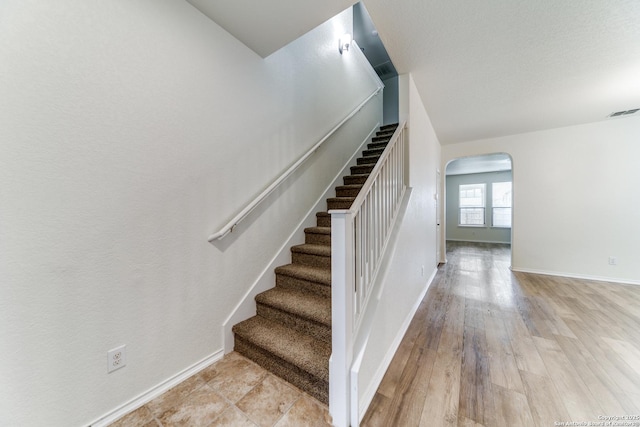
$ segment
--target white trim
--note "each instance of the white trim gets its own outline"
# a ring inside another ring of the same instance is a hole
[[[479,240],[459,239],[452,239],[448,238],[444,241],[446,245],[446,241],[460,242],[479,243],[485,243],[500,244],[511,245],[510,241],[504,242],[506,241],[497,241]]]
[[[633,285],[635,286],[640,285],[640,280],[636,280],[613,278],[609,277],[595,276],[571,273],[559,272],[542,270],[514,267],[510,267],[512,271],[535,274],[546,275],[579,279],[613,283],[625,285]]]
[[[379,367],[374,375],[369,387],[362,396],[359,403],[359,422],[361,422],[368,408],[371,403],[382,380],[410,325],[418,309],[437,274],[438,268],[436,267],[427,281],[425,288],[417,299],[415,304],[407,315],[402,325]],[[362,352],[357,359],[359,363],[362,358]]]
[[[353,218],[347,210],[331,210],[331,226],[332,232],[331,249],[332,291],[331,296],[332,326],[332,350],[329,368],[329,409],[332,420],[336,427],[350,427],[350,394],[351,390],[350,375],[350,368],[353,361],[353,317],[351,309],[353,305],[353,292],[350,279],[354,273],[354,258],[350,253],[351,246],[347,244],[347,237],[353,233]]]
[[[270,262],[260,274],[257,279],[237,304],[223,323],[224,352],[228,353],[233,351],[234,341],[232,329],[234,325],[255,315],[256,311],[255,296],[275,286],[275,268],[289,263],[291,254],[290,247],[299,243],[304,228],[315,226],[315,213],[326,210],[326,199],[330,197],[336,186],[339,185],[344,175],[348,175],[349,167],[356,163],[356,158],[360,155],[363,148],[370,140],[380,126],[379,121],[372,129],[343,167],[335,176],[333,181],[327,186],[324,192],[317,200],[313,207],[311,207],[303,219],[293,231],[277,252]]]
[[[90,424],[89,427],[102,427],[110,424],[127,414],[139,408],[167,391],[192,376],[218,361],[224,356],[224,350],[220,350],[208,356],[186,369],[171,377],[136,397],[128,402],[109,412]]]

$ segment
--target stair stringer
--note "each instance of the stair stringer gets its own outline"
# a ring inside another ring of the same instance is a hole
[[[290,263],[291,255],[291,247],[304,241],[304,229],[316,225],[316,212],[326,211],[326,199],[332,197],[336,186],[341,184],[343,176],[349,175],[351,167],[356,165],[357,159],[368,142],[369,143],[381,125],[378,121],[370,132],[363,140],[352,156],[345,164],[315,203],[310,209],[302,220],[285,241],[271,261],[262,271],[258,277],[231,312],[222,325],[223,345],[225,354],[232,352],[234,348],[234,335],[232,331],[233,326],[256,315],[256,307],[255,296],[275,286],[275,268]]]

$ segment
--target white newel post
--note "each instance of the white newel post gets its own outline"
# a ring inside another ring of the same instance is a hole
[[[332,284],[332,352],[329,369],[329,409],[335,427],[348,427],[350,420],[350,371],[353,358],[353,301],[354,295],[353,215],[347,210],[331,210]]]

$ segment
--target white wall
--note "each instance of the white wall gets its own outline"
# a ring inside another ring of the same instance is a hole
[[[442,164],[459,157],[500,152],[511,154],[513,161],[514,204],[512,263],[513,269],[571,276],[606,279],[640,284],[640,222],[637,217],[640,210],[640,193],[637,188],[640,181],[640,146],[637,139],[640,134],[640,118],[628,117],[589,124],[443,146],[442,151]],[[618,266],[608,265],[608,256],[617,256]]]
[[[6,0],[0,3],[0,292],[0,425],[84,426],[222,349],[222,323],[335,173],[328,164],[341,167],[353,141],[332,141],[339,153],[321,155],[265,203],[218,246],[206,243],[209,236],[375,89],[375,83],[354,56],[338,54],[336,38],[351,29],[351,13],[347,11],[269,57],[260,58],[186,2],[179,0],[56,1]],[[127,344],[127,367],[107,375],[106,350]]]
[[[362,416],[380,381],[427,287],[428,281],[437,268],[436,252],[436,211],[434,195],[437,191],[436,186],[436,173],[440,157],[440,146],[430,121],[412,78],[408,75],[401,75],[399,82],[400,106],[400,121],[408,119],[410,143],[410,169],[409,184],[412,189],[410,200],[397,232],[397,237],[390,262],[383,278],[382,291],[371,329],[371,334],[360,367],[358,387],[359,399],[364,405],[360,414]]]
[[[446,239],[451,240],[477,242],[511,243],[511,229],[507,228],[491,227],[492,215],[492,189],[491,184],[495,182],[505,182],[512,181],[512,175],[511,171],[494,172],[454,175],[446,175]],[[477,183],[486,183],[486,198],[485,221],[485,226],[459,226],[459,186],[462,184],[475,184]]]

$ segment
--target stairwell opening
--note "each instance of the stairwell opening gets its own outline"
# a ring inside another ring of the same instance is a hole
[[[371,18],[364,5],[360,1],[353,6],[353,23],[354,39],[371,65],[378,76],[385,86],[383,94],[383,124],[391,124],[399,122],[399,96],[398,75],[397,71],[388,54]]]

